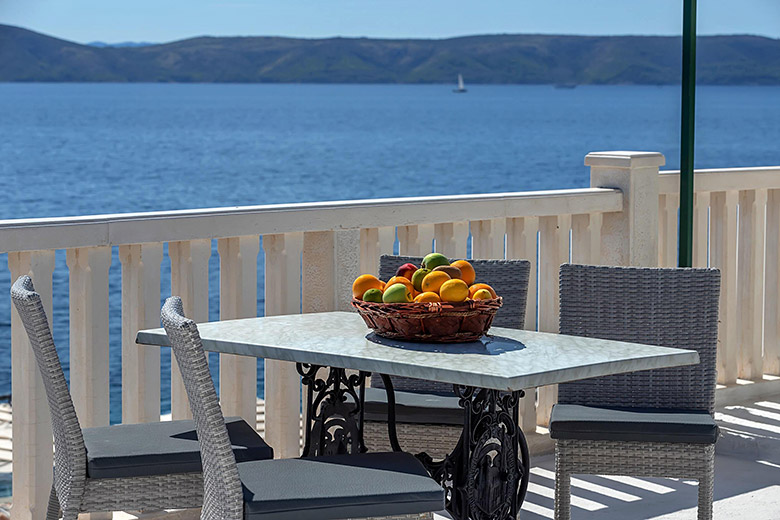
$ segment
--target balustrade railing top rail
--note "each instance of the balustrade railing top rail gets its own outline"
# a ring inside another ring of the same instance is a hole
[[[711,169],[700,169],[695,171],[694,192],[710,192],[740,190],[769,189],[780,189],[780,167],[770,167],[727,168]],[[679,170],[660,171],[659,180],[659,195],[669,194],[675,195],[679,193]]]
[[[0,220],[0,252],[43,250],[235,237],[240,236],[425,224],[525,216],[552,216],[560,214],[587,214],[593,212],[613,212],[622,210],[622,194],[618,189],[585,188],[528,192],[362,200],[270,205],[68,217]]]

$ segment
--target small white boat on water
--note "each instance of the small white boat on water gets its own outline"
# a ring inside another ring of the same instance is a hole
[[[461,74],[458,74],[458,88],[453,90],[454,93],[465,93],[468,91],[467,90],[464,85],[463,78]]]

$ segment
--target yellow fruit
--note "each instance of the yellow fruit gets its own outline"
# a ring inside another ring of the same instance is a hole
[[[436,293],[432,292],[423,292],[416,296],[414,299],[415,302],[440,302],[441,298]]]
[[[422,292],[431,292],[438,293],[442,284],[451,279],[449,275],[442,271],[433,271],[426,275],[422,282],[421,286]]]
[[[469,295],[469,289],[467,284],[463,280],[457,279],[452,279],[444,282],[441,286],[439,292],[441,299],[448,302],[464,302]]]
[[[475,293],[480,290],[484,289],[488,290],[491,294],[492,298],[496,298],[497,295],[494,289],[490,286],[486,284],[482,283],[478,283],[470,286],[469,289],[469,294],[471,298],[474,298]]]
[[[410,292],[414,290],[414,288],[410,280],[405,277],[401,276],[394,276],[388,280],[387,284],[386,284],[385,288],[388,288],[393,285],[400,283],[404,284],[406,286],[410,289]]]
[[[473,299],[476,300],[484,300],[493,299],[493,297],[489,290],[485,289],[478,289],[473,295]]]
[[[357,277],[353,283],[352,288],[353,298],[362,299],[363,294],[370,289],[376,289],[383,290],[382,282],[372,275],[364,274]]]
[[[475,282],[476,276],[475,270],[471,264],[465,260],[457,260],[450,265],[459,268],[461,272],[461,279],[469,285],[471,285]]]

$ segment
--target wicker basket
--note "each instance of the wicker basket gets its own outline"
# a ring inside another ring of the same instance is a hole
[[[487,332],[497,311],[502,305],[502,298],[498,298],[488,300],[469,300],[457,303],[446,302],[436,303],[426,302],[394,303],[390,304],[366,302],[353,298],[352,304],[363,318],[369,328],[373,329],[377,335],[389,338],[423,342],[468,342],[477,340]]]

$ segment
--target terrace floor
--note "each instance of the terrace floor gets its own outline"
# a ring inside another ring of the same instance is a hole
[[[722,434],[716,447],[715,518],[762,520],[780,520],[780,395],[770,398],[719,408],[716,414]],[[579,476],[572,480],[572,517],[576,520],[619,520],[642,519],[684,520],[696,518],[697,487],[695,482],[667,479]],[[534,458],[528,494],[520,516],[522,520],[553,519],[554,473],[554,460],[552,454]]]
[[[715,518],[726,518],[758,520],[780,520],[780,394],[772,397],[718,408],[716,415],[722,434],[716,447]],[[643,519],[684,520],[696,518],[697,487],[695,482],[670,479],[586,476],[576,476],[572,482],[572,515],[575,520],[622,520]],[[520,516],[522,520],[553,519],[554,461],[552,454],[534,457],[528,494]],[[195,519],[199,516],[193,511],[163,515],[153,514],[144,517],[163,517],[167,520]],[[128,520],[136,517],[125,513],[115,513],[114,520]],[[261,401],[258,407],[259,426],[263,427],[264,409]],[[436,520],[445,520],[447,515],[436,515]]]

